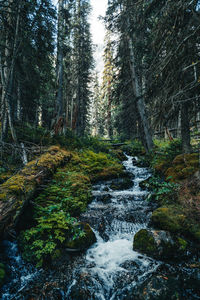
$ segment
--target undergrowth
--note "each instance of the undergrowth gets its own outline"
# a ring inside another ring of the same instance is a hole
[[[75,240],[83,236],[84,232],[78,224],[78,218],[80,214],[86,210],[88,204],[91,200],[91,181],[116,177],[123,173],[123,168],[116,157],[109,154],[100,152],[96,153],[88,149],[77,152],[71,152],[71,159],[66,166],[57,170],[50,185],[34,200],[34,220],[36,225],[30,229],[22,231],[19,238],[21,247],[23,250],[23,257],[27,260],[36,263],[38,267],[43,265],[59,256],[69,240]]]

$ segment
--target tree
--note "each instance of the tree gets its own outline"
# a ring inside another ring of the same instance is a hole
[[[112,96],[113,91],[114,71],[113,54],[113,50],[112,43],[109,30],[107,31],[105,39],[106,46],[105,46],[103,58],[104,58],[103,83],[102,81],[102,100],[103,100],[106,112],[106,127],[109,139],[110,138],[112,138],[113,134],[112,110],[112,102],[113,94]]]

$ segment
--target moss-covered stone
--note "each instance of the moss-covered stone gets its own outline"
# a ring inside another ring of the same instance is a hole
[[[155,227],[159,229],[166,230],[173,234],[180,234],[195,241],[196,242],[200,245],[200,224],[193,219],[186,215],[182,206],[170,206],[166,207],[161,207],[155,210],[152,215],[151,219],[152,223]]]
[[[148,255],[151,255],[156,253],[156,244],[151,233],[147,230],[145,229],[141,229],[140,231],[135,234],[134,239],[133,245],[133,249],[142,253],[144,253]]]
[[[198,170],[199,166],[199,156],[197,153],[194,153],[190,154],[183,154],[176,156],[171,165],[171,166],[166,170],[165,175],[168,179],[169,177],[169,181],[177,182],[187,178],[191,176]]]
[[[151,218],[153,225],[160,229],[166,230],[173,233],[182,232],[184,231],[184,222],[186,218],[186,216],[185,215],[181,213],[181,209],[179,210],[169,206],[170,207],[163,207],[156,209],[153,213]]]
[[[187,242],[181,238],[172,237],[169,232],[160,230],[155,230],[143,229],[136,233],[136,234],[134,238],[133,249],[145,254],[149,255],[149,256],[161,259],[173,259],[185,254],[188,246]]]
[[[82,223],[78,226],[80,226],[84,233],[84,235],[79,236],[75,239],[70,240],[65,244],[66,248],[73,249],[78,251],[82,251],[88,249],[90,246],[96,242],[96,237],[93,231],[89,225],[90,224],[84,223]]]

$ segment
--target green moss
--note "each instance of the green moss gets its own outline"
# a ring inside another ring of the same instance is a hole
[[[39,266],[56,257],[64,247],[73,248],[84,249],[91,245],[96,239],[94,234],[88,225],[82,226],[78,225],[78,220],[74,217],[78,217],[80,213],[86,210],[88,204],[91,200],[91,181],[119,176],[124,173],[122,166],[117,158],[105,153],[96,153],[91,150],[87,150],[79,152],[69,152],[66,157],[70,157],[70,161],[65,167],[59,168],[54,175],[51,183],[34,201],[34,218],[35,226],[21,233],[20,239],[23,250],[23,257],[27,260],[34,262]],[[58,155],[59,148],[55,147],[50,149],[48,153],[37,163],[38,168],[45,163],[47,168],[58,164],[62,157],[62,153]],[[35,161],[28,165],[29,170],[35,170]],[[53,158],[54,162],[50,163]]]
[[[98,152],[100,153],[96,153],[90,150],[86,150],[79,154],[77,153],[73,153],[73,156],[71,162],[69,166],[69,169],[73,171],[78,171],[78,170],[83,173],[89,177],[91,181],[96,181],[109,179],[116,178],[124,174],[123,166],[120,164],[118,159],[113,157],[109,154]]]
[[[0,264],[0,287],[3,285],[6,274],[5,269],[5,265],[1,263]]]
[[[188,242],[185,240],[179,237],[178,236],[177,242],[179,249],[185,251],[188,245]]]
[[[186,218],[186,216],[185,215],[181,213],[181,209],[175,209],[172,207],[163,207],[156,209],[153,213],[151,219],[153,223],[157,228],[161,229],[166,230],[173,233],[180,232],[184,231],[184,222]]]
[[[152,235],[145,229],[141,229],[140,231],[135,234],[134,238],[133,249],[138,251],[142,253],[144,253],[150,255],[155,254],[157,250],[156,244]]]
[[[175,158],[171,164],[171,167],[168,168],[165,173],[165,176],[171,178],[168,180],[175,182],[177,182],[187,178],[194,174],[198,169],[199,167],[199,155],[196,153],[192,153],[194,154],[183,154],[179,155],[176,157]]]

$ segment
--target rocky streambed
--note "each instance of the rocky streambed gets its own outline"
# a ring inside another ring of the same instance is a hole
[[[1,299],[5,300],[18,299],[67,299],[71,300],[92,299],[96,300],[135,299],[200,299],[200,268],[189,259],[163,262],[161,257],[152,258],[133,250],[133,237],[139,230],[150,228],[150,215],[155,206],[145,200],[148,192],[140,188],[139,183],[151,175],[150,169],[137,167],[133,163],[133,157],[127,155],[127,160],[122,163],[130,175],[130,180],[124,184],[121,180],[115,180],[97,183],[93,187],[93,201],[89,206],[87,212],[81,215],[82,221],[89,223],[96,234],[97,242],[84,253],[66,253],[62,258],[54,262],[50,269],[36,269],[22,260],[15,241],[5,241],[3,245],[2,259],[8,267],[7,283],[2,287]]]

